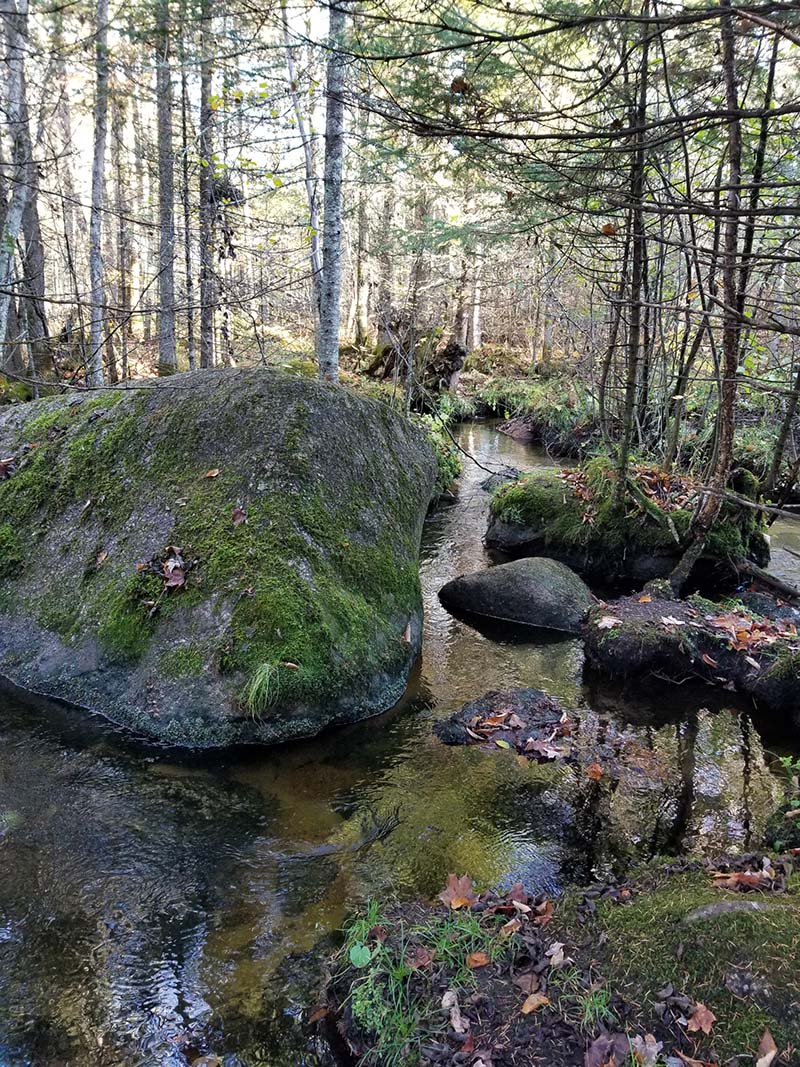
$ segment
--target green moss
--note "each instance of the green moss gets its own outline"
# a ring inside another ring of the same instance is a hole
[[[714,1047],[723,1057],[755,1051],[765,1027],[769,1027],[779,1046],[786,1046],[797,1034],[800,1023],[800,979],[795,964],[800,955],[800,892],[796,875],[786,896],[764,898],[770,905],[769,911],[726,913],[687,924],[684,917],[698,907],[742,898],[714,887],[705,872],[674,873],[652,872],[640,880],[632,903],[624,906],[607,903],[599,905],[596,925],[592,931],[593,943],[604,940],[604,976],[612,987],[649,1013],[656,1007],[658,990],[671,982],[676,990],[708,1005],[718,1018],[714,1028]],[[750,973],[764,992],[752,997],[738,997],[729,991],[726,982],[735,974]]]
[[[529,526],[541,533],[545,544],[590,550],[600,555],[618,557],[627,550],[675,552],[686,540],[693,513],[684,507],[667,513],[651,500],[643,497],[629,498],[626,510],[618,512],[615,499],[616,472],[610,458],[599,456],[586,462],[582,468],[590,499],[583,499],[556,473],[533,474],[499,487],[492,498],[491,512],[505,522]],[[707,554],[721,559],[760,556],[764,542],[757,513],[725,506],[711,532],[706,543]]]
[[[119,588],[113,581],[107,585],[95,602],[99,608],[97,631],[100,644],[119,661],[136,661],[146,650],[154,627],[151,606],[164,596],[163,583],[156,574],[142,572],[134,575]]]
[[[178,678],[196,676],[202,672],[204,665],[204,656],[203,651],[200,647],[193,645],[187,645],[176,649],[164,658],[162,665],[162,669],[167,676]]]
[[[14,574],[24,564],[24,556],[23,547],[13,527],[7,523],[2,523],[0,527],[0,579]]]

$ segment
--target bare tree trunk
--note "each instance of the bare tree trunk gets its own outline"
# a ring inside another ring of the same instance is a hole
[[[194,370],[196,366],[194,327],[194,288],[192,262],[192,246],[189,171],[189,121],[188,117],[189,103],[186,62],[185,54],[181,56],[181,126],[182,148],[182,205],[183,215],[186,312],[187,352],[189,369]]]
[[[309,239],[311,275],[315,328],[319,329],[320,297],[323,263],[322,257],[318,184],[313,148],[312,133],[306,121],[306,112],[301,105],[298,89],[297,76],[287,12],[286,0],[281,0],[282,29],[287,70],[294,117],[301,143],[304,161],[304,181],[309,210]]]
[[[472,304],[470,310],[466,346],[468,353],[480,347],[482,342],[482,291],[483,257],[481,248],[479,244],[475,250],[472,292]]]
[[[6,65],[8,72],[5,91],[5,112],[13,141],[13,176],[11,198],[3,222],[0,244],[0,345],[15,339],[7,336],[14,284],[14,271],[16,247],[29,194],[27,175],[31,161],[25,150],[25,138],[19,133],[27,115],[24,98],[24,68],[25,46],[23,35],[20,31],[20,20],[27,20],[27,0],[19,0],[19,10],[14,0],[0,0],[0,16],[5,24],[7,47]]]
[[[131,300],[132,243],[127,217],[127,195],[128,191],[123,160],[125,141],[125,117],[124,100],[116,94],[112,100],[112,141],[114,145],[115,201],[115,211],[117,218],[117,246],[118,276],[119,280],[117,302],[119,310],[120,330],[121,377],[123,381],[129,376],[129,343],[131,336]]]
[[[170,64],[169,0],[157,0],[157,39],[156,72],[159,196],[159,348],[158,375],[168,375],[177,371],[177,361],[175,327],[174,269],[175,245],[173,151],[172,142],[172,84]]]
[[[627,349],[626,385],[621,438],[617,466],[616,506],[621,508],[625,501],[628,466],[633,434],[642,328],[642,289],[646,251],[646,239],[643,204],[645,171],[645,149],[643,128],[646,122],[647,107],[649,46],[649,30],[645,27],[642,32],[643,37],[641,67],[639,77],[637,106],[633,110],[631,125],[637,129],[635,150],[631,166],[631,209],[632,245],[630,315]],[[643,0],[643,19],[649,17],[649,0]]]
[[[105,192],[105,176],[104,171],[107,134],[108,88],[108,25],[109,7],[108,0],[97,0],[96,17],[95,62],[94,145],[92,176],[90,230],[90,252],[91,310],[89,364],[86,369],[86,381],[91,386],[101,386],[104,382],[102,343],[104,320],[104,272],[102,258],[102,216]]]
[[[377,306],[377,350],[382,351],[392,345],[390,331],[394,294],[395,273],[392,243],[393,231],[393,220],[396,203],[395,185],[390,184],[386,190],[383,201],[379,261],[380,279]]]
[[[680,591],[701,554],[708,534],[720,510],[731,467],[733,448],[734,419],[741,330],[738,311],[737,272],[741,202],[741,175],[742,141],[736,68],[735,36],[730,0],[720,0],[722,10],[721,19],[722,64],[726,90],[728,158],[727,192],[723,242],[722,288],[724,302],[722,340],[723,364],[714,466],[709,479],[709,492],[701,503],[692,526],[692,541],[670,577],[671,585],[676,592]]]
[[[213,112],[211,107],[212,61],[210,56],[212,7],[211,0],[203,0],[201,8],[202,37],[201,42],[200,131],[200,314],[200,365],[204,368],[212,367],[214,363],[214,304],[215,294],[213,252],[213,233],[215,212],[213,142],[212,136]]]
[[[326,115],[324,182],[323,235],[322,257],[323,266],[317,351],[320,379],[338,382],[342,240],[342,181],[344,146],[344,106],[345,58],[341,45],[347,16],[341,0],[337,0],[329,7],[329,56],[327,65],[326,94],[327,100]]]

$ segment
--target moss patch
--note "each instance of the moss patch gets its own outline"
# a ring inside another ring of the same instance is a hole
[[[668,984],[710,1007],[717,1017],[713,1030],[713,1045],[722,1057],[755,1053],[763,1030],[768,1026],[780,1048],[788,1046],[800,1031],[800,977],[795,963],[800,956],[800,884],[794,875],[788,894],[763,898],[771,905],[767,911],[726,912],[687,924],[684,918],[696,908],[729,900],[742,901],[741,895],[714,888],[706,872],[679,873],[651,870],[635,882],[635,895],[630,905],[600,904],[591,936],[605,939],[603,970],[608,983],[649,1015],[659,1003],[658,992]],[[749,974],[752,994],[742,994]]]

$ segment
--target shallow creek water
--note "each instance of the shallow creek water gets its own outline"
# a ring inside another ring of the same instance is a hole
[[[753,721],[744,705],[707,688],[671,687],[657,682],[635,695],[581,677],[581,646],[571,639],[480,632],[446,614],[435,593],[449,577],[487,565],[481,541],[489,497],[479,486],[488,473],[468,462],[455,502],[442,506],[427,522],[421,559],[426,618],[422,661],[403,704],[390,714],[305,742],[187,759],[129,743],[98,723],[87,723],[59,709],[35,709],[0,694],[0,1067],[177,1067],[208,1050],[227,1067],[291,1067],[318,1062],[304,1042],[301,1015],[321,955],[350,908],[370,895],[434,895],[450,871],[468,872],[480,883],[523,881],[556,894],[563,885],[659,852],[747,849],[774,807],[780,786],[775,751],[786,750],[779,731]],[[618,785],[592,783],[578,770],[523,766],[511,753],[446,748],[432,739],[431,722],[494,687],[536,684],[579,710],[578,746],[602,761],[613,761]],[[497,434],[489,425],[467,424],[459,430],[462,445],[486,467],[534,468],[550,462],[542,453]],[[375,820],[397,814],[400,823],[387,838],[367,848],[356,848]]]

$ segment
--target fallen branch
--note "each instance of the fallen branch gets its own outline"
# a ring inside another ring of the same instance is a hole
[[[784,599],[800,600],[800,589],[770,574],[747,559],[733,563],[738,572],[749,576],[772,589]]]

